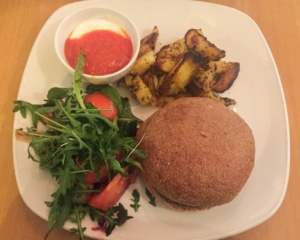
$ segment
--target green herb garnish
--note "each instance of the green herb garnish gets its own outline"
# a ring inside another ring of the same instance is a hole
[[[91,219],[98,222],[100,229],[104,230],[106,233],[106,235],[108,235],[114,230],[116,226],[120,226],[124,224],[127,220],[131,219],[133,217],[128,215],[128,212],[120,202],[119,205],[111,208],[104,212],[93,208],[90,208],[90,213]]]
[[[151,192],[147,189],[149,188],[145,188],[145,191],[146,195],[149,199],[149,203],[154,206],[156,206],[155,196],[153,196]]]
[[[134,209],[134,210],[136,213],[141,205],[139,205],[140,195],[140,194],[135,188],[132,193],[132,197],[134,198],[131,199],[133,202],[134,203],[129,205]]]

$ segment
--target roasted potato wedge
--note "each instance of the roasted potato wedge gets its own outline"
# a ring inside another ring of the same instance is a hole
[[[146,52],[138,58],[130,71],[130,73],[135,73],[139,75],[141,75],[145,73],[155,62],[156,56],[154,51],[153,50],[149,50],[151,51]]]
[[[208,67],[200,69],[195,73],[192,79],[192,81],[197,88],[202,89],[205,91],[210,91],[212,88],[213,83],[214,85],[215,74],[216,76],[216,71],[214,63],[212,61],[208,63]]]
[[[225,51],[220,49],[214,45],[214,44],[207,40],[207,38],[203,35],[196,29],[189,29],[185,35],[185,41],[188,49],[194,51],[198,53],[202,56],[214,61],[225,57]]]
[[[237,77],[239,73],[240,69],[240,64],[236,62],[228,62],[227,64],[226,62],[225,68],[221,73],[217,73],[214,84],[213,83],[212,90],[213,90],[218,93],[222,93],[224,92],[231,87],[233,83]]]
[[[145,37],[141,40],[140,49],[137,60],[136,61],[134,65],[130,71],[130,73],[135,73],[140,75],[147,71],[155,62],[156,56],[155,51],[155,47],[159,33],[158,28],[155,26],[150,34]]]
[[[164,79],[163,83],[160,85],[159,89],[159,93],[164,96],[171,96],[176,94],[181,93],[186,91],[185,88],[189,83],[192,77],[195,73],[201,66],[206,64],[207,60],[198,55],[196,55],[192,52],[186,52],[180,61],[177,62],[177,63]]]
[[[158,28],[155,26],[150,34],[143,38],[141,41],[140,49],[138,57],[134,65],[128,74],[121,80],[129,89],[131,93],[141,104],[145,105],[150,103],[153,97],[150,90],[146,84],[142,81],[141,75],[148,71],[155,62],[156,55],[155,52],[155,47],[159,33]]]
[[[204,71],[203,70],[198,71],[193,78],[192,82],[193,81],[197,87],[202,89],[206,91],[212,90],[218,93],[224,92],[225,91],[229,88],[230,88],[234,81],[237,77],[239,72],[239,64],[240,63],[220,61],[222,60],[218,61],[210,61],[208,64],[208,69]]]
[[[236,104],[235,100],[230,98],[220,96],[215,92],[211,90],[206,91],[201,88],[197,88],[199,87],[196,85],[195,86],[195,82],[191,82],[187,87],[188,88],[188,92],[194,97],[204,97],[209,98],[216,101],[221,103],[225,105],[226,106],[228,106]]]
[[[226,106],[234,105],[236,104],[235,100],[232,99],[227,97],[223,97],[212,91],[207,92],[203,91],[197,96],[202,97],[204,97],[209,98],[222,103]]]
[[[155,64],[156,68],[164,72],[170,72],[177,62],[181,59],[183,55],[187,50],[184,37],[180,39],[171,44],[166,45],[161,48],[156,55],[156,59]]]
[[[125,82],[133,96],[134,96],[139,103],[143,105],[151,104],[152,101],[155,101],[155,96],[153,96],[149,87],[145,84],[140,75],[129,75],[125,76]],[[127,84],[129,82],[130,80],[130,84]]]
[[[138,53],[138,58],[142,56],[148,52],[150,51],[154,51],[155,50],[155,46],[159,35],[159,31],[157,27],[158,26],[155,26],[150,34],[146,36],[141,40],[139,54]]]

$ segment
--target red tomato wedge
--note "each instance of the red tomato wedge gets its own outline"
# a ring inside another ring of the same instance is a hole
[[[103,166],[99,168],[100,177],[99,179],[97,173],[93,172],[92,171],[85,174],[85,178],[84,176],[86,182],[92,184],[106,181],[108,178],[108,171],[106,167],[104,166]],[[120,160],[124,154],[124,152],[120,149],[118,153],[112,155],[114,156],[116,160]]]
[[[120,149],[118,153],[112,155],[114,156],[116,160],[119,160],[123,157],[124,153],[122,149]]]
[[[105,181],[107,180],[108,176],[107,168],[104,166],[99,169],[100,177],[99,179],[97,173],[94,172],[90,172],[86,173],[84,177],[86,182],[92,184]]]
[[[114,103],[106,96],[100,93],[90,93],[92,94],[88,94],[84,99],[84,102],[85,104],[90,103],[101,111],[101,115],[111,120],[115,120],[113,119],[118,116],[118,112],[116,107]]]
[[[137,168],[134,168],[130,170],[132,170],[132,171],[129,177],[129,184],[131,184],[135,183],[136,179],[137,179],[138,173]]]
[[[132,183],[132,179],[129,175],[129,177],[125,177],[120,174],[117,174],[112,180],[105,188],[104,190],[99,193],[93,194],[91,196],[88,202],[89,205],[95,208],[105,211],[109,208],[114,206],[118,201],[124,193],[129,185],[130,184]]]

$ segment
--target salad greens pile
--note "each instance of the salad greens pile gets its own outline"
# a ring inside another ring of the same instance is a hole
[[[83,91],[82,76],[85,57],[81,53],[79,57],[73,81],[73,88],[52,88],[48,91],[47,98],[43,104],[32,104],[28,102],[19,100],[15,101],[14,112],[20,112],[23,117],[27,117],[28,111],[31,115],[32,126],[20,131],[27,132],[31,139],[28,148],[28,155],[30,159],[39,163],[40,168],[48,170],[58,183],[58,190],[52,194],[53,201],[46,203],[50,210],[48,221],[48,232],[45,238],[55,228],[62,228],[67,220],[75,223],[77,227],[70,231],[79,235],[80,239],[84,239],[83,234],[86,228],[81,225],[81,221],[88,215],[98,223],[98,227],[108,235],[112,232],[115,227],[121,225],[127,220],[132,218],[121,203],[105,211],[90,207],[85,200],[90,194],[99,190],[90,187],[85,181],[84,177],[86,173],[92,171],[99,174],[99,166],[107,166],[110,181],[117,174],[127,175],[125,167],[140,167],[139,160],[146,156],[137,148],[138,144],[134,138],[136,128],[140,120],[132,114],[128,100],[120,96],[116,89],[109,85],[100,86],[90,85]],[[84,94],[100,92],[109,97],[115,104],[118,110],[119,116],[112,121],[101,115],[99,110],[90,104],[84,104],[83,100]],[[139,194],[134,190],[132,207],[137,211],[138,207]],[[46,126],[46,130],[38,133],[38,126],[41,122]],[[115,158],[121,148],[123,155],[119,160]]]

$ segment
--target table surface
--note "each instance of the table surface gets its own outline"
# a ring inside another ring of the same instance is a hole
[[[29,53],[37,35],[45,22],[56,9],[75,0],[0,0],[0,60],[1,76],[0,99],[0,151],[4,154],[0,159],[1,172],[0,177],[0,227],[1,239],[9,240],[22,239],[42,239],[45,234],[47,223],[29,210],[23,202],[18,191],[13,168],[12,143],[13,124],[13,102],[17,97],[18,89]],[[268,240],[285,239],[293,240],[300,236],[300,206],[299,202],[300,198],[300,126],[299,122],[300,116],[300,73],[299,69],[300,55],[300,0],[262,0],[258,1],[248,0],[207,0],[207,2],[217,3],[235,8],[249,15],[258,25],[262,31],[269,45],[275,59],[283,85],[287,104],[290,128],[291,154],[291,163],[289,183],[284,201],[278,211],[267,221],[256,227],[238,235],[227,238],[233,240],[260,239]],[[54,231],[48,239],[78,239],[74,236],[71,236],[66,230]]]

